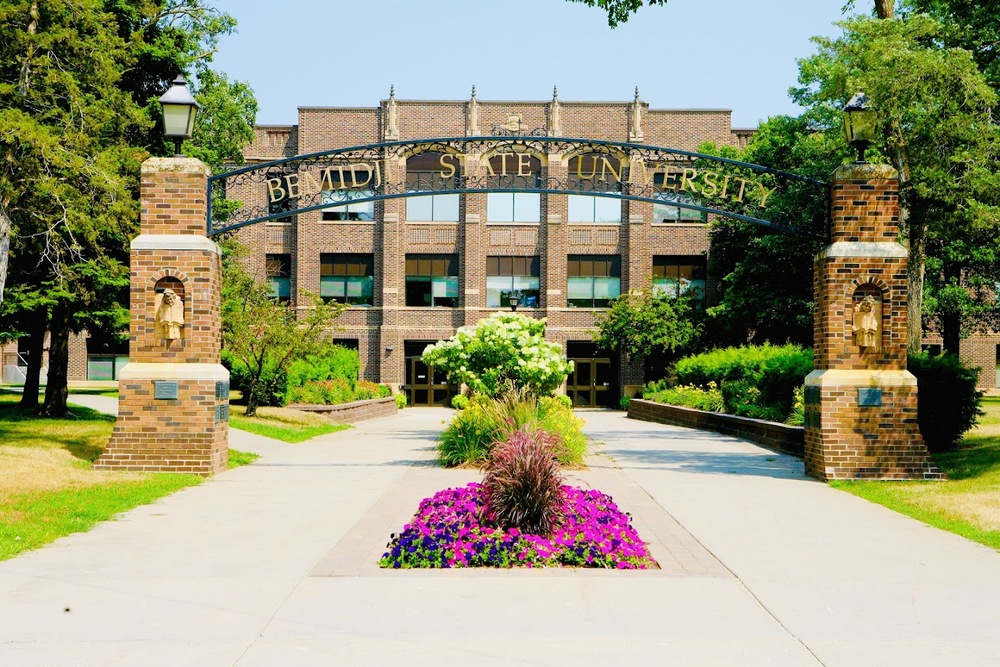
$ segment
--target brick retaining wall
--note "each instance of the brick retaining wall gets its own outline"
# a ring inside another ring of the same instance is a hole
[[[628,418],[718,432],[745,439],[768,448],[802,458],[804,451],[804,428],[777,423],[725,414],[702,411],[691,408],[662,404],[640,399],[632,399],[629,403]]]
[[[331,422],[341,424],[394,415],[398,410],[393,396],[385,398],[353,402],[336,405],[291,405],[287,407],[305,412],[310,412],[323,415]]]

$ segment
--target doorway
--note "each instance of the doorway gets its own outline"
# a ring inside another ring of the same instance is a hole
[[[574,364],[574,369],[567,379],[567,393],[574,407],[612,407],[618,400],[618,365],[616,355],[600,354],[592,342],[571,342],[567,343],[567,356]]]
[[[457,386],[449,383],[446,374],[427,365],[422,360],[423,351],[428,344],[432,344],[438,341],[404,341],[405,370],[405,382],[403,389],[408,399],[408,404],[412,406],[450,406],[452,397],[457,393]]]

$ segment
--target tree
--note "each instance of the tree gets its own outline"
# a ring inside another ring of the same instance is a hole
[[[939,319],[950,348],[955,348],[963,321],[969,327],[982,311],[965,307],[966,300],[951,298],[958,289],[996,281],[1000,254],[1000,211],[997,207],[997,175],[994,167],[1000,140],[991,112],[997,98],[968,50],[946,46],[946,28],[938,21],[926,15],[908,14],[904,18],[887,20],[856,18],[841,23],[845,33],[836,39],[815,38],[820,52],[800,62],[800,87],[792,90],[793,100],[814,110],[838,108],[859,89],[866,93],[880,120],[876,151],[888,157],[901,176],[901,221],[909,246],[910,303],[909,336],[911,351],[918,350],[922,334],[921,315]],[[972,296],[985,296],[987,291],[973,289]]]
[[[573,2],[581,2],[590,7],[599,7],[607,12],[609,25],[613,28],[619,24],[625,22],[644,5],[643,0],[569,0]],[[667,0],[647,0],[646,5],[651,6],[657,5],[662,6],[666,4]]]
[[[636,290],[621,295],[612,302],[610,308],[598,317],[598,329],[592,338],[599,349],[612,350],[626,357],[642,358],[645,362],[647,379],[658,379],[662,376],[667,363],[675,359],[678,354],[690,350],[700,337],[702,328],[698,320],[696,308],[689,297],[676,298],[650,290]]]
[[[811,345],[813,334],[813,303],[812,286],[813,258],[824,243],[827,212],[826,192],[795,182],[777,189],[768,206],[768,217],[798,230],[798,234],[776,231],[748,222],[724,218],[713,221],[710,230],[711,245],[710,273],[721,278],[718,301],[708,309],[710,342],[716,345],[737,345],[752,341]],[[836,167],[846,160],[850,152],[842,133],[840,114],[814,113],[799,117],[777,116],[764,121],[743,151],[710,145],[701,146],[700,151],[762,165],[826,181]]]
[[[13,0],[0,6],[0,295],[4,328],[13,334],[50,330],[49,375],[43,412],[53,415],[64,414],[69,334],[89,327],[108,328],[126,321],[128,244],[137,231],[139,165],[149,152],[164,154],[167,147],[153,120],[160,114],[155,101],[178,71],[201,68],[209,92],[235,88],[223,78],[213,78],[206,65],[219,34],[233,28],[233,19],[206,6],[202,0],[141,0],[137,3],[111,0]],[[213,133],[221,159],[225,149],[221,137],[236,124],[223,121]],[[246,111],[248,89],[235,89],[234,97]],[[28,383],[37,387],[39,365],[31,364]],[[25,391],[25,406],[37,403],[37,394]],[[247,137],[245,128],[235,128],[235,141]],[[12,264],[10,281],[7,276],[10,257],[25,259]]]
[[[516,313],[495,313],[488,318],[481,320],[474,329],[460,328],[452,338],[441,341],[425,350],[422,358],[425,363],[446,373],[451,381],[464,384],[473,392],[495,397],[511,384],[517,388],[526,389],[540,396],[553,393],[565,380],[572,369],[559,344],[544,340],[545,319],[535,319]]]
[[[294,305],[279,302],[270,296],[270,287],[259,278],[248,274],[241,264],[244,250],[232,241],[224,244],[224,263],[222,297],[223,342],[226,353],[246,371],[246,384],[242,387],[246,404],[246,416],[253,417],[261,401],[263,385],[269,374],[284,375],[291,363],[318,351],[328,342],[323,338],[334,326],[334,321],[349,306],[335,302],[326,304],[316,295],[305,295],[310,307],[297,319]]]

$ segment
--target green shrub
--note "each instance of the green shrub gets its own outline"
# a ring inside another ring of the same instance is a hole
[[[319,353],[309,355],[303,359],[295,361],[288,368],[288,388],[294,388],[302,386],[309,382],[315,382],[333,379],[342,379],[352,383],[357,381],[360,367],[358,352],[339,345],[329,345]]]
[[[726,411],[738,415],[782,420],[791,412],[795,388],[800,386],[813,367],[812,352],[794,345],[766,345],[723,348],[679,360],[675,367],[678,383],[706,388],[711,381],[723,389],[727,402]],[[748,392],[751,387],[758,393]]]
[[[557,397],[537,397],[528,391],[506,391],[496,400],[481,394],[473,396],[463,410],[459,411],[443,431],[438,443],[438,459],[448,466],[482,463],[496,444],[519,429],[542,430],[553,434],[560,445],[558,451],[560,462],[566,465],[581,465],[586,457],[588,441],[582,430],[583,422]]]
[[[276,368],[275,364],[265,363],[258,389],[257,404],[264,406],[281,406],[286,405],[287,375]],[[251,378],[247,366],[233,357],[224,349],[222,353],[222,363],[230,370],[230,382],[231,388],[242,392],[245,400],[251,384]]]
[[[619,406],[621,410],[627,411],[629,409],[630,401],[630,397],[622,397],[619,402]]]
[[[394,398],[396,403],[397,409],[402,409],[407,406],[408,400],[406,394],[402,393],[395,393]]]
[[[785,421],[786,424],[793,426],[804,426],[804,386],[796,387],[793,393],[793,400],[792,409]]]
[[[578,466],[583,464],[588,450],[588,438],[583,432],[584,421],[578,417],[566,403],[559,399],[568,397],[555,396],[538,398],[539,417],[539,424],[542,429],[556,435],[560,442],[560,446],[557,451],[560,463],[564,465]]]
[[[523,532],[543,536],[551,534],[561,515],[562,493],[562,477],[556,454],[559,447],[558,438],[553,434],[538,429],[517,429],[495,447],[489,458],[483,481],[485,500],[482,514],[506,529],[515,528]]]
[[[976,389],[980,369],[966,366],[956,355],[950,354],[935,356],[922,353],[908,357],[908,368],[918,380],[918,415],[919,427],[928,448],[931,452],[947,451],[956,447],[964,433],[974,426],[978,417],[983,414],[979,404],[984,394]]]
[[[661,389],[657,391],[644,391],[643,397],[648,400],[665,404],[690,407],[695,409],[712,412],[724,412],[724,404],[722,394],[714,382],[709,382],[707,389],[683,385],[671,388]]]
[[[456,414],[439,436],[437,457],[439,461],[448,467],[466,464],[480,464],[484,462],[501,433],[500,426],[491,415],[487,414],[481,403],[472,400],[466,408]]]
[[[463,394],[459,394],[452,397],[451,405],[454,409],[458,410],[462,410],[466,408],[469,402],[469,398]]]

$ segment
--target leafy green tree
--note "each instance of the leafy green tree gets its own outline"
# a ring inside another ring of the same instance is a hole
[[[572,369],[559,344],[544,340],[545,319],[535,319],[516,313],[496,313],[479,322],[475,329],[462,328],[450,339],[441,341],[425,350],[422,357],[424,362],[446,373],[451,381],[464,384],[473,392],[495,397],[512,384],[516,389],[526,389],[540,396],[551,394],[563,383]]]
[[[209,100],[216,100],[228,85],[241,110],[248,110],[247,92],[213,75],[206,65],[219,35],[233,28],[234,21],[198,0],[11,0],[0,5],[0,309],[4,329],[12,335],[50,331],[49,372],[43,411],[54,416],[65,413],[69,334],[87,329],[111,329],[127,321],[128,243],[137,231],[139,165],[148,152],[163,154],[167,148],[153,120],[160,114],[156,101],[176,73],[190,68],[202,71]],[[245,126],[236,130],[225,105],[209,104],[203,119],[224,118],[204,135],[218,158],[224,157],[227,130],[237,142],[247,136]],[[39,366],[32,358],[27,385],[37,387]],[[37,404],[37,392],[25,391],[24,406]]]
[[[663,376],[667,364],[686,351],[690,351],[700,338],[702,328],[696,307],[688,297],[676,298],[650,290],[636,290],[621,295],[612,302],[610,308],[598,317],[598,329],[592,337],[597,346],[602,349],[615,351],[625,357],[642,358],[646,368],[646,379],[658,379]]]
[[[813,333],[812,294],[813,257],[825,242],[827,213],[825,192],[803,184],[793,183],[787,187],[776,189],[767,208],[767,217],[798,230],[797,234],[777,231],[744,221],[722,218],[713,221],[710,230],[711,245],[710,273],[721,278],[718,300],[708,309],[710,342],[716,345],[736,345],[748,342],[792,342],[811,346]],[[709,145],[701,146],[702,152],[759,164],[825,181],[836,167],[846,161],[849,154],[838,114],[807,114],[801,117],[777,116],[764,121],[743,151]]]
[[[613,28],[621,23],[625,23],[631,16],[646,4],[646,6],[665,5],[668,0],[648,0],[644,4],[643,0],[569,0],[573,2],[581,2],[590,7],[597,7],[607,12],[609,25]]]
[[[1000,255],[1000,210],[997,206],[998,179],[995,167],[1000,138],[991,112],[997,98],[969,51],[946,45],[947,28],[939,21],[926,15],[911,14],[892,20],[854,18],[842,23],[844,34],[836,38],[815,38],[819,53],[800,62],[800,87],[792,90],[793,100],[813,110],[838,108],[857,90],[865,91],[880,120],[876,150],[889,158],[901,177],[901,220],[910,250],[909,333],[911,351],[919,348],[922,331],[921,316],[939,319],[949,348],[956,350],[961,326],[970,327],[989,307],[981,300],[989,295],[985,286],[996,281]],[[969,288],[973,301],[981,301],[982,307],[970,308],[967,298],[955,298],[960,290]]]
[[[223,243],[224,257],[222,300],[222,316],[224,349],[227,355],[246,370],[246,384],[242,387],[246,404],[246,416],[254,417],[261,402],[263,385],[269,374],[284,375],[292,363],[320,351],[328,343],[327,334],[333,329],[335,320],[348,306],[337,302],[325,303],[317,295],[306,295],[309,307],[301,317],[296,317],[295,305],[278,302],[270,296],[270,288],[261,278],[250,274],[243,267],[242,260],[245,251],[233,242]]]

